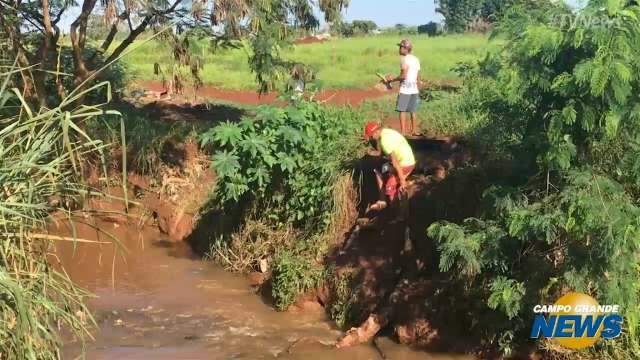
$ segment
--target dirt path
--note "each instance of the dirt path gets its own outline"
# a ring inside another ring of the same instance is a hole
[[[203,86],[195,92],[196,97],[218,100],[240,104],[249,105],[274,104],[279,102],[277,98],[278,94],[272,93],[261,95],[254,91],[246,91],[222,89],[212,86]],[[335,105],[344,105],[359,106],[366,100],[375,99],[394,94],[394,92],[385,90],[384,87],[375,87],[370,89],[352,89],[326,90],[317,95],[316,99],[320,101]],[[158,81],[140,81],[137,84],[146,90],[160,94],[166,90],[162,83]],[[190,89],[185,89],[183,96],[187,97],[193,97],[193,91]]]
[[[315,36],[306,36],[308,37],[301,38],[293,41],[293,44],[298,45],[306,45],[318,43],[322,43],[330,40],[328,39],[319,38]]]

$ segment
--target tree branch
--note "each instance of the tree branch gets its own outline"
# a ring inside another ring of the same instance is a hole
[[[173,5],[168,8],[164,10],[153,10],[149,15],[145,16],[141,23],[136,27],[130,31],[129,35],[113,52],[106,60],[105,63],[110,63],[119,57],[126,48],[133,43],[140,34],[143,33],[156,17],[166,15],[174,11],[177,7],[184,0],[176,0]]]
[[[123,20],[128,19],[130,24],[130,15],[128,11],[124,11],[123,13],[119,15],[116,21],[112,26],[109,32],[102,45],[101,46],[102,52],[106,52],[112,43],[118,31],[118,27],[119,23]]]
[[[75,21],[71,24],[70,31],[70,35],[73,51],[73,56],[75,67],[76,83],[80,83],[89,75],[83,58],[83,53],[85,42],[87,25],[89,16],[96,4],[97,0],[84,0],[81,13]]]
[[[43,41],[38,50],[39,69],[34,77],[36,85],[37,91],[44,93],[46,73],[48,69],[50,51],[52,42],[56,39],[51,22],[49,4],[49,0],[41,0],[42,10],[42,21],[44,28]],[[40,97],[41,106],[46,105],[46,97]]]
[[[183,0],[176,0],[173,5],[169,8],[165,10],[156,12],[161,15],[166,15],[174,11],[177,7],[182,1]]]
[[[62,8],[52,21],[52,24],[55,25],[60,21],[62,16],[66,9],[67,8]]]
[[[31,70],[31,63],[28,57],[28,53],[23,45],[23,40],[19,25],[9,20],[10,16],[0,16],[0,24],[8,38],[13,57],[17,59],[17,60],[22,81],[22,88],[25,98],[32,100],[41,96],[36,90],[33,77]],[[16,11],[14,7],[10,7],[0,6],[0,9],[3,13]]]

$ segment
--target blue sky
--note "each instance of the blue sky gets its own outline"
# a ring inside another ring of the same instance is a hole
[[[382,27],[392,26],[399,23],[410,25],[419,25],[427,23],[430,21],[442,21],[441,15],[435,12],[434,0],[351,0],[350,5],[344,12],[345,19],[349,21],[356,20],[372,20]],[[75,18],[79,12],[79,8],[75,7],[68,12],[63,18],[62,27],[67,31],[70,24]],[[565,0],[569,4],[574,6],[587,0]]]
[[[350,5],[344,12],[345,18],[350,21],[355,20],[372,20],[382,27],[392,26],[396,24],[401,23],[408,25],[419,25],[427,23],[430,21],[441,21],[443,17],[435,12],[434,0],[351,0]],[[573,7],[587,0],[564,0]]]
[[[411,25],[418,25],[427,23],[430,21],[436,21],[441,19],[440,14],[436,14],[434,0],[351,0],[350,6],[344,13],[346,19],[350,21],[363,19],[372,20],[382,27],[391,26],[400,23]]]
[[[434,0],[351,0],[350,5],[344,12],[345,19],[349,21],[356,20],[372,20],[382,27],[388,26],[392,26],[399,23],[410,25],[417,25],[424,24],[433,20],[441,19],[440,15],[435,13],[435,9]],[[79,12],[79,7],[70,10],[63,19],[63,28],[68,29],[69,25],[77,16]]]

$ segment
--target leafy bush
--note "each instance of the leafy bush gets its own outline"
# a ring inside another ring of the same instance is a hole
[[[214,202],[226,213],[237,213],[244,223],[236,233],[218,240],[211,248],[210,257],[237,271],[249,271],[256,268],[256,263],[261,260],[270,260],[272,272],[272,294],[278,309],[286,309],[299,294],[312,289],[324,278],[324,270],[320,261],[346,221],[351,221],[353,200],[351,175],[345,174],[349,162],[356,157],[361,146],[359,135],[363,120],[360,114],[346,108],[331,109],[316,103],[301,101],[282,108],[265,106],[258,108],[255,118],[245,118],[238,123],[227,122],[212,128],[201,136],[202,145],[214,144],[218,150],[213,156],[212,165],[218,176]]]
[[[340,329],[347,329],[358,324],[363,320],[364,310],[358,304],[358,296],[361,295],[358,284],[356,274],[352,272],[344,272],[339,274],[335,272],[330,278],[331,292],[333,295],[330,300],[329,315]]]
[[[296,249],[290,250],[287,249],[278,254],[274,261],[272,273],[272,295],[275,301],[276,307],[280,310],[285,310],[292,304],[293,304],[299,295],[316,288],[321,285],[326,277],[324,267],[316,262],[314,258],[309,256],[308,252],[297,250]]]
[[[226,122],[201,135],[202,145],[213,143],[219,151],[214,154],[212,165],[218,176],[216,198],[222,204],[228,206],[235,204],[251,204],[257,208],[269,208],[272,212],[262,215],[277,223],[283,224],[290,223],[302,228],[309,226],[319,228],[329,223],[333,205],[332,192],[340,174],[361,145],[358,139],[362,120],[358,114],[346,109],[328,109],[316,103],[302,102],[283,109],[265,106],[258,109],[255,118],[245,118],[239,123]]]
[[[212,259],[223,265],[226,270],[238,272],[249,272],[256,269],[261,260],[265,260],[277,255],[280,251],[293,248],[297,239],[303,235],[289,227],[284,227],[275,229],[267,223],[256,220],[250,219],[236,232],[232,234],[230,240],[226,241],[222,238],[217,239],[212,243],[208,254],[208,258]]]
[[[637,280],[640,261],[636,254],[640,248],[638,193],[634,191],[638,177],[637,149],[640,132],[640,98],[634,90],[640,86],[639,66],[640,46],[640,8],[631,1],[592,1],[583,11],[582,15],[604,19],[607,26],[580,24],[569,26],[550,20],[573,13],[562,4],[547,8],[514,7],[499,26],[499,34],[506,39],[505,46],[482,61],[475,70],[467,74],[462,107],[471,116],[483,116],[488,122],[484,131],[517,171],[518,178],[505,179],[485,192],[486,207],[482,216],[465,220],[462,224],[440,222],[429,227],[428,234],[435,239],[441,255],[440,269],[465,284],[468,290],[499,318],[489,337],[494,340],[501,333],[510,335],[497,340],[504,352],[511,351],[513,339],[524,338],[532,319],[531,304],[551,303],[569,290],[584,292],[607,304],[620,304],[624,312],[627,333],[620,339],[600,347],[620,358],[636,358],[640,355],[637,331],[640,300]]]
[[[339,21],[331,25],[331,33],[341,36],[345,37],[349,37],[361,35],[366,35],[371,33],[378,28],[377,24],[375,22],[368,20],[355,20],[352,22]]]
[[[352,22],[352,26],[354,30],[354,33],[359,34],[368,34],[377,29],[378,27],[376,23],[370,20],[355,20]]]

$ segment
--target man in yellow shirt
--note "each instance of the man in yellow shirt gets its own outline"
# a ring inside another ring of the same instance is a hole
[[[404,136],[395,130],[388,128],[383,128],[380,124],[373,122],[369,122],[365,127],[365,139],[369,140],[373,139],[376,143],[376,149],[370,152],[371,155],[378,156],[385,156],[390,158],[393,169],[391,176],[384,178],[380,173],[376,171],[376,178],[381,195],[381,200],[369,208],[373,210],[381,210],[387,207],[386,199],[393,201],[399,192],[403,192],[406,188],[406,179],[414,169],[416,163],[412,148]]]

